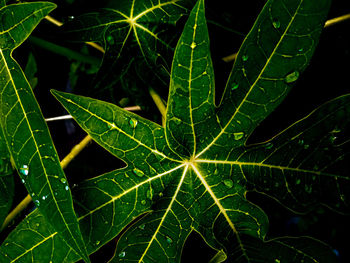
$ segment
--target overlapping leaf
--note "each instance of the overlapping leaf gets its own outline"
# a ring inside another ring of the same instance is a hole
[[[12,204],[14,193],[14,181],[12,173],[13,173],[13,169],[10,160],[10,155],[7,148],[6,143],[5,143],[2,130],[0,128],[0,224],[1,226],[7,215]]]
[[[96,41],[102,43],[106,52],[99,72],[96,77],[96,81],[93,87],[98,93],[102,93],[103,90],[110,89],[110,87],[122,78],[128,78],[130,82],[135,81],[136,75],[146,71],[158,72],[161,79],[165,76],[168,81],[168,75],[166,71],[163,67],[168,68],[168,61],[165,57],[170,57],[175,43],[173,34],[169,34],[169,29],[173,28],[175,24],[193,5],[196,1],[190,0],[157,0],[145,1],[135,0],[127,1],[120,1],[114,4],[115,9],[103,9],[95,12],[82,15],[65,24],[63,28],[64,32],[64,38],[68,40],[79,41]],[[142,71],[138,71],[141,66]],[[137,63],[133,63],[136,59]],[[130,90],[129,86],[126,90]]]
[[[268,225],[267,217],[260,208],[245,199],[247,190],[256,190],[272,196],[290,208],[303,212],[315,204],[323,203],[343,211],[348,210],[349,176],[345,173],[347,164],[350,95],[344,96],[329,102],[267,142],[252,146],[245,145],[248,136],[259,123],[277,106],[310,60],[329,7],[329,1],[268,1],[249,35],[244,42],[220,106],[216,108],[214,102],[214,77],[209,52],[208,35],[204,15],[204,0],[199,0],[191,14],[176,49],[172,70],[166,122],[165,128],[115,106],[98,100],[54,91],[56,97],[77,121],[99,144],[126,163],[126,167],[86,181],[79,185],[74,194],[78,209],[79,222],[90,254],[120,233],[122,229],[139,216],[139,220],[129,227],[120,239],[112,262],[179,262],[183,245],[188,235],[194,230],[200,233],[211,247],[224,250],[230,262],[335,262],[334,256],[328,246],[309,238],[264,240]],[[45,222],[39,212],[34,212],[9,237],[0,249],[1,256],[6,254],[7,262],[21,261],[33,254],[45,260],[73,262],[79,258],[69,247],[62,245],[62,239],[49,227],[45,227]],[[35,239],[20,239],[19,234],[36,232]],[[274,30],[269,40],[262,32]],[[274,63],[284,63],[287,67],[276,67]],[[327,199],[329,185],[334,190]],[[344,165],[343,169],[335,168]]]
[[[1,8],[0,13],[2,20],[0,27],[0,121],[7,147],[10,152],[22,180],[35,203],[50,223],[79,254],[88,262],[88,258],[75,213],[74,214],[72,199],[70,191],[47,127],[29,84],[26,79],[20,67],[12,57],[12,53],[30,34],[43,17],[55,8],[55,4],[40,2],[9,5]]]

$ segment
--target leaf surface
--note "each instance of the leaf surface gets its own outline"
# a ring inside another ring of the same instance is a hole
[[[129,1],[118,1],[115,8],[102,9],[92,13],[84,14],[74,19],[63,26],[64,38],[68,40],[77,41],[90,41],[103,43],[105,53],[103,61],[93,86],[99,92],[110,87],[118,81],[128,72],[130,77],[130,81],[134,81],[134,71],[128,71],[133,68],[138,66],[134,64],[130,65],[133,60],[137,59],[137,64],[141,64],[145,72],[145,67],[150,67],[153,71],[156,66],[161,69],[160,64],[168,68],[167,62],[165,58],[173,49],[171,43],[174,42],[171,34],[166,34],[167,29],[174,27],[176,23],[194,4],[194,0],[157,0],[145,1],[135,0]]]
[[[29,84],[20,67],[12,57],[12,53],[30,34],[36,26],[49,12],[55,8],[54,4],[42,2],[9,5],[1,8],[0,13],[3,21],[0,28],[0,121],[6,143],[19,173],[36,206],[40,209],[50,223],[79,254],[83,257],[85,261],[89,261],[74,210],[70,191],[47,127]]]
[[[246,199],[246,192],[255,190],[269,195],[292,209],[304,211],[319,203],[326,203],[323,194],[329,184],[340,187],[326,204],[345,212],[348,208],[349,176],[342,169],[338,170],[334,166],[346,165],[349,111],[350,95],[340,97],[324,105],[267,142],[250,146],[245,145],[249,135],[258,124],[281,101],[295,76],[283,75],[283,82],[272,81],[281,84],[282,89],[276,89],[275,85],[260,84],[266,90],[263,97],[254,85],[240,91],[246,94],[235,98],[243,105],[251,105],[247,99],[252,93],[267,107],[267,111],[257,110],[251,106],[251,119],[242,117],[242,109],[229,102],[227,95],[232,102],[235,95],[224,92],[222,103],[216,108],[214,102],[214,75],[209,53],[208,34],[204,14],[204,0],[199,0],[190,15],[176,49],[173,62],[165,128],[111,104],[90,98],[54,91],[54,95],[89,135],[109,152],[125,162],[125,167],[86,181],[78,185],[74,193],[80,226],[90,254],[118,235],[129,224],[118,242],[115,255],[110,262],[179,262],[184,242],[192,231],[197,231],[212,248],[225,251],[229,262],[274,262],[293,259],[308,262],[335,262],[334,256],[327,246],[310,238],[265,240],[268,224],[268,218],[261,209]],[[270,46],[270,50],[278,50],[283,46],[294,46],[294,38],[285,38],[297,28],[299,36],[312,34],[313,43],[305,44],[309,51],[303,57],[303,66],[276,52],[271,53],[271,60],[274,56],[287,64],[292,64],[300,72],[310,59],[328,10],[329,1],[321,8],[318,1],[277,1],[269,0],[240,50],[252,49],[249,59],[253,60],[255,51],[259,62],[260,46],[253,48],[251,37],[274,27],[270,12],[282,4],[288,15],[284,15],[276,29],[282,28],[282,33],[264,41],[264,46]],[[60,243],[58,234],[48,228],[42,229],[37,240],[26,240],[25,249],[17,249],[25,242],[17,237],[21,231],[30,232],[36,223],[42,224],[40,213],[35,212],[12,233],[0,249],[2,255],[6,254],[9,262],[19,261],[30,253],[45,254],[46,260],[52,260],[60,255],[65,257],[66,262],[73,262],[79,258],[66,247],[51,248],[53,243]],[[261,79],[264,73],[256,75],[252,66],[244,72],[252,78]],[[335,132],[339,134],[333,147],[326,139]],[[270,61],[265,59],[265,71],[277,74],[284,73],[272,71]],[[330,155],[322,146],[331,149]],[[326,159],[329,165],[320,165]],[[342,205],[336,206],[343,197]],[[304,202],[312,195],[310,202]],[[317,255],[321,250],[324,254]]]

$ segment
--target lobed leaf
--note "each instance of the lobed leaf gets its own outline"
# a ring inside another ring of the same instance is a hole
[[[46,2],[34,2],[9,5],[0,9],[0,14],[3,22],[0,27],[0,121],[6,143],[22,180],[36,205],[54,228],[62,235],[69,245],[83,257],[85,261],[89,261],[73,207],[72,197],[68,187],[66,178],[63,172],[49,132],[31,88],[20,67],[12,57],[13,50],[21,44],[30,34],[39,22],[51,11],[55,8],[54,4]]]

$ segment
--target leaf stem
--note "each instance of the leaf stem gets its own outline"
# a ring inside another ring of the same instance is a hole
[[[166,107],[158,93],[153,89],[151,88],[149,88],[149,92],[153,100],[156,105],[162,116],[162,121],[163,125],[165,123],[166,111]]]
[[[331,19],[327,20],[324,26],[324,28],[326,28],[328,27],[339,23],[350,19],[350,13]],[[229,62],[234,61],[236,59],[238,52],[233,54],[232,54],[228,56],[222,58],[223,61],[228,63]]]
[[[58,45],[45,40],[37,37],[31,36],[28,40],[32,43],[42,48],[50,51],[56,54],[64,56],[70,59],[72,59],[87,63],[98,67],[101,63],[100,59],[96,58],[95,57],[86,55]]]
[[[61,26],[64,24],[60,21],[50,16],[46,16],[45,19],[55,25],[60,27]],[[84,42],[87,44],[103,53],[105,53],[105,51],[102,46],[99,45],[93,42]]]

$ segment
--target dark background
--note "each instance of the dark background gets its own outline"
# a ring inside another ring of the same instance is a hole
[[[264,141],[306,115],[319,105],[333,98],[350,92],[349,76],[350,72],[350,20],[325,29],[310,65],[299,79],[286,99],[258,128],[250,140],[252,142]],[[350,232],[350,217],[346,215],[340,215],[324,207],[318,206],[311,212],[305,215],[297,215],[267,197],[252,193],[248,195],[249,199],[261,207],[269,215],[270,227],[267,239],[282,236],[311,236],[331,245],[339,256],[339,262],[350,262],[350,248],[348,239]],[[211,39],[211,51],[215,68],[216,90],[217,97],[221,94],[231,69],[232,63],[223,62],[221,58],[238,51],[240,45],[266,1],[260,0],[252,0],[236,1],[232,0],[220,1],[207,0],[207,16],[210,21],[214,21],[222,26],[209,22],[208,26]],[[30,51],[34,54],[38,67],[37,77],[40,83],[34,90],[45,117],[51,117],[65,114],[63,109],[50,93],[49,89],[67,90],[67,85],[70,81],[69,73],[72,61],[63,56],[54,54],[35,45],[28,41],[21,46],[15,53],[15,57],[24,69]],[[123,164],[96,144],[92,143],[71,163],[65,171],[71,185],[119,167]],[[59,121],[48,124],[61,159],[67,154],[73,146],[82,140],[86,134],[72,121]],[[61,21],[67,21],[70,17],[102,7],[110,5],[112,1],[61,0],[63,1],[52,1],[58,4],[58,8],[51,15]],[[183,262],[194,262],[192,257],[196,257],[195,262],[207,262],[216,253],[207,246],[198,234],[193,233],[185,245],[183,253]],[[57,28],[44,20],[35,31],[34,35],[61,45],[78,51],[82,49],[83,44],[73,44],[54,38]],[[334,0],[328,18],[336,17],[350,12],[350,0]],[[93,262],[106,262],[114,253],[116,238],[92,256]],[[79,79],[76,89],[81,90],[88,89],[93,78],[91,74],[80,73],[76,75]],[[155,121],[159,121],[159,115],[155,107],[146,105],[140,114]],[[19,180],[16,184],[16,204],[25,197],[26,192]],[[157,87],[157,91],[166,99],[167,87]],[[102,58],[101,54],[89,47],[88,51],[90,55]],[[178,25],[180,32],[184,23],[185,17]],[[135,105],[131,96],[129,105]]]

